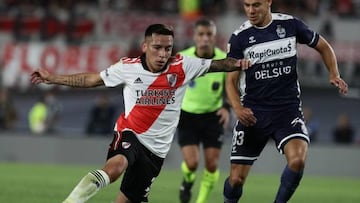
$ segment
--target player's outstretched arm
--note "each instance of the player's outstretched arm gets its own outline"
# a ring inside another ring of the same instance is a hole
[[[249,60],[245,59],[236,59],[228,57],[228,58],[223,59],[219,60],[213,60],[210,65],[209,72],[227,72],[236,71],[245,70],[249,68],[251,64]]]
[[[229,72],[231,73],[227,73],[226,82],[226,90],[228,99],[234,111],[239,122],[245,126],[253,126],[257,121],[256,116],[255,118],[254,114],[250,108],[247,108],[242,105],[240,98],[239,82],[240,74],[246,74],[242,72]]]
[[[102,78],[101,78],[99,73],[83,73],[67,75],[60,75],[50,74],[47,70],[43,69],[38,69],[31,74],[31,82],[35,84],[45,83],[46,84],[52,84],[63,85],[73,87],[89,88],[92,87],[100,86],[104,85]]]
[[[347,84],[340,76],[338,69],[336,56],[331,46],[321,35],[319,41],[315,47],[315,48],[320,54],[329,72],[329,79],[330,83],[338,88],[340,93],[345,94],[346,94],[348,90],[348,86]]]

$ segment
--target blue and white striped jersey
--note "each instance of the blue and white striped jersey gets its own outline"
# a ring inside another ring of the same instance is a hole
[[[300,105],[300,90],[296,68],[297,66],[297,52],[296,47],[297,43],[306,44],[311,47],[315,47],[319,39],[319,34],[310,29],[304,22],[292,16],[278,13],[273,13],[271,22],[266,27],[258,27],[254,26],[248,21],[241,25],[239,29],[235,30],[231,36],[228,46],[228,52],[227,56],[239,59],[244,58],[251,60],[252,65],[247,71],[241,73],[240,80],[240,88],[243,105],[252,109],[265,110],[274,110],[285,107],[289,105]]]

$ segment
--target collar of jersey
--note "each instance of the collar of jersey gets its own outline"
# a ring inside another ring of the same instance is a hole
[[[144,54],[143,53],[140,57],[141,62],[144,69],[150,72],[151,72],[149,68],[146,63],[146,55]],[[159,71],[155,73],[164,72],[162,71],[166,70],[166,68],[168,64],[167,62],[162,69]]]

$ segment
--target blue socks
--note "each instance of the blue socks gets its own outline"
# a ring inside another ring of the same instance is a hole
[[[301,180],[303,175],[303,171],[297,172],[295,172],[291,170],[286,166],[283,171],[281,178],[280,185],[277,193],[276,198],[274,203],[286,203],[291,197],[297,188]],[[224,199],[224,203],[237,203],[242,195],[242,185],[232,187],[229,182],[229,177],[225,180],[223,193]]]
[[[223,193],[224,199],[224,203],[237,203],[239,200],[242,194],[242,185],[237,186],[233,187],[230,185],[229,181],[229,177],[225,180]]]
[[[302,178],[303,172],[295,172],[289,169],[287,165],[284,169],[284,170],[281,177],[281,183],[274,203],[286,203],[291,197],[295,191],[300,182],[301,178]]]

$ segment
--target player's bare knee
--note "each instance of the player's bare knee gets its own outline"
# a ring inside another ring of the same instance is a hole
[[[217,169],[218,168],[217,164],[206,164],[206,170],[212,173],[214,173]]]
[[[103,169],[108,175],[110,179],[110,182],[114,182],[115,181],[121,176],[123,172],[127,167],[128,163],[127,159],[123,156],[122,155],[120,156],[116,156],[108,160]]]
[[[190,171],[194,171],[198,168],[199,162],[199,161],[195,159],[190,159],[192,160],[187,160],[185,161],[187,166]]]
[[[104,167],[103,169],[108,175],[110,179],[110,181],[111,183],[115,181],[121,176],[122,172],[119,167],[115,167],[114,166],[110,167]]]
[[[290,160],[289,159],[288,166],[289,168],[294,171],[302,171],[304,169],[305,165],[305,160],[299,157],[295,158],[294,158]]]
[[[190,171],[193,171],[197,170],[198,166],[198,163],[193,163],[189,165],[188,166],[188,167]]]
[[[246,178],[245,176],[236,176],[234,177],[229,177],[229,181],[231,186],[234,187],[242,185],[244,185]]]
[[[206,170],[212,173],[216,171],[218,167],[218,159],[206,159],[205,162],[205,166]]]

